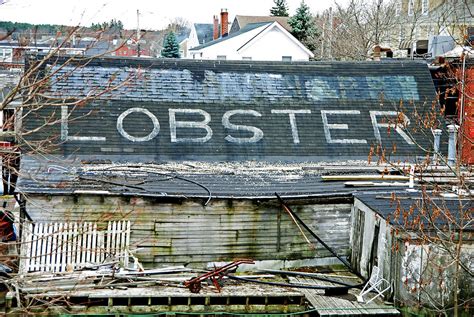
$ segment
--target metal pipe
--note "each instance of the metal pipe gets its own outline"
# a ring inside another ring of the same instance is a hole
[[[459,126],[451,124],[452,125],[448,125],[449,138],[448,149],[448,165],[452,166],[456,164],[456,143],[457,131]]]
[[[433,150],[434,154],[433,155],[433,161],[436,162],[438,161],[439,157],[440,146],[440,142],[442,131],[441,129],[434,129],[433,132],[434,139]]]

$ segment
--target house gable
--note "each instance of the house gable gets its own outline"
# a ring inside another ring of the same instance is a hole
[[[239,53],[242,54],[251,50],[255,53],[251,54],[246,55],[257,56],[260,52],[261,56],[261,59],[265,59],[265,55],[268,53],[268,48],[274,46],[277,42],[280,49],[281,56],[291,56],[296,57],[292,60],[308,60],[308,57],[314,57],[314,54],[309,50],[300,42],[277,22],[273,22],[270,26],[264,29],[253,38],[238,49]]]
[[[277,22],[268,22],[266,23],[259,23],[249,24],[239,31],[221,39],[196,47],[191,50],[191,54],[203,59],[218,59],[224,55],[226,59],[237,60],[247,59],[258,60],[282,60],[283,56],[288,56],[291,60],[298,61],[306,61],[315,55],[306,48]]]

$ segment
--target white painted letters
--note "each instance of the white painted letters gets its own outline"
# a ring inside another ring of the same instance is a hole
[[[364,139],[334,139],[332,138],[330,130],[333,129],[345,130],[349,130],[348,125],[344,124],[328,123],[327,115],[360,115],[360,110],[321,110],[321,114],[326,141],[329,143],[334,143],[357,144],[365,144],[368,142]]]
[[[61,141],[88,141],[101,142],[106,141],[106,137],[86,136],[69,136],[68,125],[69,116],[68,111],[68,107],[66,106],[61,106]]]
[[[309,110],[277,110],[273,109],[272,108],[271,113],[280,114],[288,114],[289,116],[290,124],[292,133],[293,141],[295,144],[299,144],[300,142],[297,126],[296,122],[296,118],[295,114],[309,114],[312,112]]]
[[[342,116],[348,116],[346,122],[359,122],[356,118],[369,115],[372,123],[375,138],[380,144],[382,141],[381,128],[387,129],[392,128],[409,145],[415,144],[404,128],[410,123],[408,118],[402,113],[394,111],[370,111],[362,113],[358,110],[345,109],[347,110],[321,110],[322,124],[326,142],[330,144],[368,144],[366,139],[347,138],[341,137],[335,138],[334,134],[351,134],[351,130],[348,124],[336,122]],[[213,137],[213,131],[210,126],[211,115],[203,109],[172,109],[168,109],[170,133],[170,139],[172,143],[194,143],[201,144],[210,141]],[[157,137],[160,132],[160,123],[156,115],[145,108],[135,107],[122,112],[117,118],[116,127],[120,136],[132,142],[147,142]],[[228,142],[235,144],[254,144],[264,139],[264,132],[260,128],[249,125],[232,123],[231,121],[238,122],[238,118],[231,119],[234,115],[241,116],[251,116],[255,118],[262,118],[262,113],[252,109],[237,109],[227,111],[222,114],[222,124],[228,133],[218,137],[223,138]],[[61,106],[61,126],[60,137],[63,142],[73,141],[80,142],[105,142],[108,138],[100,136],[69,136],[68,125],[70,120],[67,106]],[[151,120],[152,126],[145,136],[134,136],[126,131],[128,125],[124,125],[124,121],[131,113],[138,113],[143,114]],[[288,115],[293,144],[301,144],[297,122],[297,115],[304,115],[313,113],[308,109],[272,109],[270,114],[281,115]],[[277,122],[270,123],[266,121],[278,118],[269,115],[262,123],[263,127],[274,126]],[[315,137],[320,137],[321,133],[317,131],[309,131]],[[383,121],[378,117],[392,117],[392,120]],[[181,137],[177,136],[180,132]]]
[[[133,142],[144,142],[149,141],[158,135],[160,129],[160,125],[158,119],[149,111],[146,109],[137,107],[135,108],[131,108],[125,111],[118,117],[117,122],[117,129],[120,134],[125,138]],[[123,121],[127,116],[133,112],[142,113],[148,116],[152,121],[153,125],[153,129],[147,136],[141,137],[135,137],[131,135],[125,131],[123,125]]]
[[[253,110],[247,110],[239,109],[235,110],[228,111],[223,115],[222,119],[222,123],[225,128],[233,130],[244,131],[252,132],[254,136],[247,138],[234,137],[228,134],[225,138],[228,142],[240,144],[255,143],[262,139],[264,134],[262,130],[258,128],[252,126],[242,125],[237,125],[230,122],[230,117],[236,114],[243,114],[241,115],[248,114],[257,117],[263,116],[258,112]]]
[[[382,141],[381,136],[379,128],[382,127],[384,128],[395,127],[396,132],[405,140],[408,145],[414,145],[414,143],[408,135],[403,131],[398,122],[392,123],[387,122],[381,123],[377,121],[377,116],[396,116],[400,115],[403,116],[405,126],[410,124],[409,119],[402,113],[394,111],[370,111],[370,115],[374,131],[375,137],[380,144]],[[399,120],[396,117],[395,120]]]
[[[210,140],[213,134],[212,129],[207,125],[211,121],[211,117],[209,113],[203,110],[199,109],[169,109],[169,118],[170,132],[171,142],[174,143],[192,142],[195,143],[204,143]],[[189,128],[202,129],[206,131],[206,135],[204,137],[192,138],[177,138],[177,128]],[[176,113],[193,114],[198,114],[203,116],[205,118],[201,121],[176,121]]]

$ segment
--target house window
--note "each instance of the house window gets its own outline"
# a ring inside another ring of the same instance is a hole
[[[422,14],[424,15],[428,15],[429,7],[429,0],[422,0]]]
[[[408,0],[408,16],[413,16],[414,12],[414,0]]]
[[[242,57],[242,60],[252,60],[252,57]]]
[[[8,49],[2,49],[4,50],[0,51],[0,62],[12,62],[12,50]]]
[[[217,60],[226,60],[226,55],[217,55]]]
[[[282,61],[287,62],[292,61],[292,56],[282,56]]]

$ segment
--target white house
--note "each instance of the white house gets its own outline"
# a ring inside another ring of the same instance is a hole
[[[246,25],[238,31],[210,42],[200,45],[189,50],[190,58],[196,59],[245,60],[287,61],[307,61],[315,55],[309,50],[283,27],[277,21],[269,22],[251,23]]]
[[[211,42],[213,39],[213,24],[195,23],[191,27],[190,33],[186,40],[186,53],[181,55],[184,57],[189,57],[189,54],[188,50],[194,47]]]

